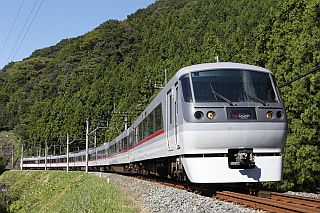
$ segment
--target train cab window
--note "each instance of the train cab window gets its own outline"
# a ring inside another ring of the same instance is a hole
[[[180,79],[182,87],[183,97],[185,102],[192,102],[192,95],[190,83],[189,76],[188,74],[185,75],[180,78]]]
[[[192,82],[195,100],[197,102],[224,102],[227,100],[234,102],[277,102],[274,90],[273,90],[270,77],[268,73],[258,72],[258,71],[235,69],[224,69],[220,70],[214,70],[195,72],[192,73]]]

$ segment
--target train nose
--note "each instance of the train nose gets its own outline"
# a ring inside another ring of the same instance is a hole
[[[197,124],[197,128],[192,125],[194,124],[189,124],[188,131],[184,131],[181,135],[180,139],[182,142],[186,150],[192,150],[202,152],[204,151],[209,152],[219,149],[236,148],[252,148],[256,151],[260,149],[273,149],[277,152],[281,152],[286,138],[286,132],[287,132],[285,123],[263,123],[265,122],[257,123],[245,123],[233,123]],[[203,131],[198,131],[199,128]]]

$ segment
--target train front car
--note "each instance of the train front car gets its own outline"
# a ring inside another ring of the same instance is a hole
[[[282,177],[282,164],[283,158],[282,154],[287,134],[287,122],[284,108],[272,74],[269,70],[259,67],[234,63],[213,63],[190,66],[181,70],[180,80],[182,88],[181,107],[182,113],[177,135],[177,139],[184,154],[181,159],[186,173],[191,182],[200,183],[254,182],[273,181],[280,181]]]

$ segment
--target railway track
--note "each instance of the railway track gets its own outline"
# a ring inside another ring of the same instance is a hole
[[[268,212],[288,212],[293,213],[291,212],[300,213],[313,213],[320,212],[320,200],[318,199],[289,195],[279,193],[271,192],[259,192],[257,196],[248,195],[229,191],[217,191],[215,197],[218,199],[236,203],[247,206],[255,208],[264,210]]]
[[[299,196],[285,194],[267,191],[262,191],[245,188],[237,188],[226,185],[229,191],[224,191],[222,186],[220,189],[202,188],[202,187],[186,185],[182,183],[165,180],[160,180],[156,178],[147,178],[140,175],[138,178],[168,186],[180,189],[189,191],[206,196],[214,197],[215,198],[221,200],[235,203],[249,207],[263,210],[268,212],[295,213],[320,213],[320,199],[311,198]],[[234,192],[236,191],[242,191],[240,192]]]
[[[263,191],[256,188],[236,187],[233,185],[227,185],[219,184],[218,187],[204,187],[201,185],[190,185],[186,183],[173,181],[169,179],[160,179],[156,177],[136,175],[128,175],[130,176],[150,182],[155,182],[164,185],[182,190],[184,190],[205,196],[209,197],[213,197],[217,199],[230,202],[257,209],[260,209],[268,212],[295,213],[320,213],[320,199],[299,196],[280,193],[268,191]]]

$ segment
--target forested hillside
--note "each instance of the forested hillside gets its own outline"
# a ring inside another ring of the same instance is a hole
[[[110,128],[107,132],[100,131],[100,143],[113,138],[124,127],[121,115],[111,114],[115,102],[117,112],[124,111],[129,112],[129,121],[133,120],[159,90],[148,90],[148,86],[164,82],[164,69],[168,71],[169,78],[179,69],[188,65],[215,61],[215,57],[219,55],[219,60],[253,64],[271,69],[275,74],[279,85],[306,71],[313,68],[320,63],[320,0],[174,0],[160,0],[146,8],[136,12],[123,21],[109,20],[85,35],[70,39],[66,39],[54,46],[38,50],[23,61],[9,64],[0,71],[0,130],[15,130],[28,147],[44,147],[45,140],[56,140],[67,133],[74,135],[83,135],[85,127],[84,122],[86,118],[93,120],[110,119]],[[320,73],[318,72],[281,89],[282,97],[287,109],[289,121],[289,135],[285,151],[285,180],[280,187],[294,190],[303,189],[311,191],[320,191],[319,111],[320,99]]]

